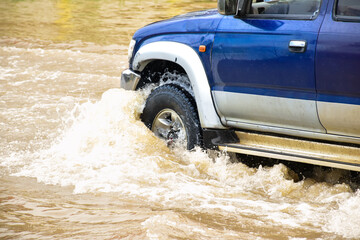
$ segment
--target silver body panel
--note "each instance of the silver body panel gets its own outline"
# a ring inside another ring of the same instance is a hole
[[[360,137],[360,105],[345,104],[326,102],[317,102],[319,117],[322,124],[326,129],[328,134],[333,134],[347,136]]]
[[[236,122],[263,126],[267,126],[301,130],[307,131],[324,133],[326,132],[319,121],[317,115],[316,102],[314,101],[266,96],[249,94],[225,92],[223,91],[213,91],[213,94],[217,109],[222,119],[226,125],[234,126]]]
[[[304,100],[273,97],[248,94],[232,93],[220,91],[213,91],[213,95],[216,107],[224,125],[238,129],[278,134],[311,139],[331,141],[332,142],[360,144],[360,106],[356,105],[319,102]],[[317,109],[317,108],[319,108],[319,115]]]

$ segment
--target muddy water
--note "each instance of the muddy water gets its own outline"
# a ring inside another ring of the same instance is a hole
[[[127,64],[127,45],[134,31],[145,24],[189,11],[216,7],[215,1],[180,1],[162,0],[146,1],[106,0],[102,1],[38,0],[11,1],[1,0],[0,5],[0,234],[0,239],[245,239],[360,239],[360,193],[344,183],[338,183],[339,179],[347,178],[347,172],[315,169],[316,180],[311,178],[296,182],[290,169],[281,164],[270,167],[250,168],[241,163],[231,163],[225,153],[220,153],[213,159],[199,149],[190,153],[182,149],[169,150],[164,142],[154,137],[143,125],[139,119],[147,92],[130,92],[119,89],[120,74]]]

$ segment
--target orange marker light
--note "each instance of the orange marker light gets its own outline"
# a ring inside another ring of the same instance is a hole
[[[205,52],[206,50],[206,46],[204,45],[200,45],[199,48],[199,52]]]

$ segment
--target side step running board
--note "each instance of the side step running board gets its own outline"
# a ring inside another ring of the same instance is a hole
[[[236,134],[240,140],[240,143],[219,144],[218,146],[220,150],[225,150],[225,151],[271,158],[306,163],[323,166],[343,169],[356,171],[360,171],[360,148],[358,147],[326,143],[295,139],[284,137],[265,135],[254,133],[243,132],[237,131]]]

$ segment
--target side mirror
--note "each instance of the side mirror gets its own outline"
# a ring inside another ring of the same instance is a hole
[[[238,4],[238,0],[218,0],[218,10],[220,14],[225,15],[236,15],[237,13]]]

